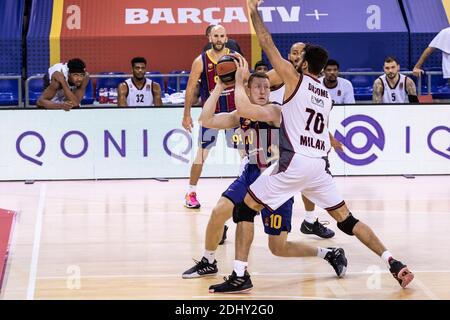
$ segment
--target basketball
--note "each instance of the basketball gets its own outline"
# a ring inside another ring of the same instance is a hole
[[[231,55],[225,55],[221,58],[220,58],[217,64],[216,68],[217,74],[221,80],[224,84],[230,84],[234,83],[236,70],[237,68],[234,61],[237,61],[237,58]]]

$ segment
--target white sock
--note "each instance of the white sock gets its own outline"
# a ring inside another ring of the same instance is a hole
[[[381,257],[387,264],[389,267],[389,259],[392,258],[392,254],[388,251],[386,249],[385,253],[384,251]]]
[[[188,190],[188,194],[193,193],[191,192],[196,192],[196,185],[189,185]]]
[[[317,256],[322,258],[323,259],[324,259],[327,253],[331,251],[330,249],[320,247],[316,247],[318,248]]]
[[[215,251],[213,251],[205,250],[203,256],[204,257],[207,259],[210,264],[212,264],[215,260]]]
[[[239,277],[243,277],[246,269],[247,269],[248,263],[249,262],[240,261],[238,260],[234,260],[234,270],[237,276]]]
[[[305,211],[305,217],[304,219],[309,223],[314,223],[316,221],[317,217],[317,215],[315,211],[314,210],[312,211]]]

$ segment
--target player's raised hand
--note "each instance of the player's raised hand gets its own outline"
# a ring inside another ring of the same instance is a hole
[[[236,66],[237,68],[235,78],[236,82],[243,83],[245,79],[248,79],[249,70],[248,69],[248,63],[244,57],[242,56],[237,56],[237,60],[239,61],[235,61]]]
[[[247,3],[250,9],[256,9],[256,8],[265,1],[262,0],[247,0]]]

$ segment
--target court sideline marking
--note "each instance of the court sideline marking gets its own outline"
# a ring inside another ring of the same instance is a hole
[[[36,217],[33,245],[33,246],[28,285],[27,294],[27,300],[33,300],[34,298],[36,283],[38,262],[42,229],[43,214],[45,206],[46,190],[47,188],[45,183],[40,187],[40,192],[37,212]]]

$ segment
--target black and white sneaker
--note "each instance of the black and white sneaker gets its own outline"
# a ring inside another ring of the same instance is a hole
[[[189,279],[216,275],[218,272],[217,263],[216,259],[212,264],[204,257],[200,261],[194,260],[196,264],[191,268],[186,271],[182,274],[182,278],[185,279]]]
[[[390,269],[389,269],[394,278],[398,281],[402,288],[405,288],[414,278],[414,274],[401,262],[392,258],[389,261]]]
[[[220,240],[219,245],[223,245],[225,241],[227,238],[227,234],[228,226],[226,225],[224,225],[224,229],[221,241]]]
[[[246,270],[243,277],[238,277],[234,271],[229,277],[224,277],[225,282],[219,284],[213,285],[209,287],[209,293],[241,293],[250,291],[253,286],[249,274]]]
[[[342,277],[345,275],[347,267],[347,259],[346,259],[344,250],[341,248],[327,248],[332,250],[326,254],[325,259],[334,269],[338,277]]]
[[[325,226],[324,224],[319,222],[317,218],[314,223],[310,223],[305,220],[302,222],[301,226],[300,231],[305,234],[314,234],[322,238],[331,238],[335,235],[334,231],[326,227]]]

